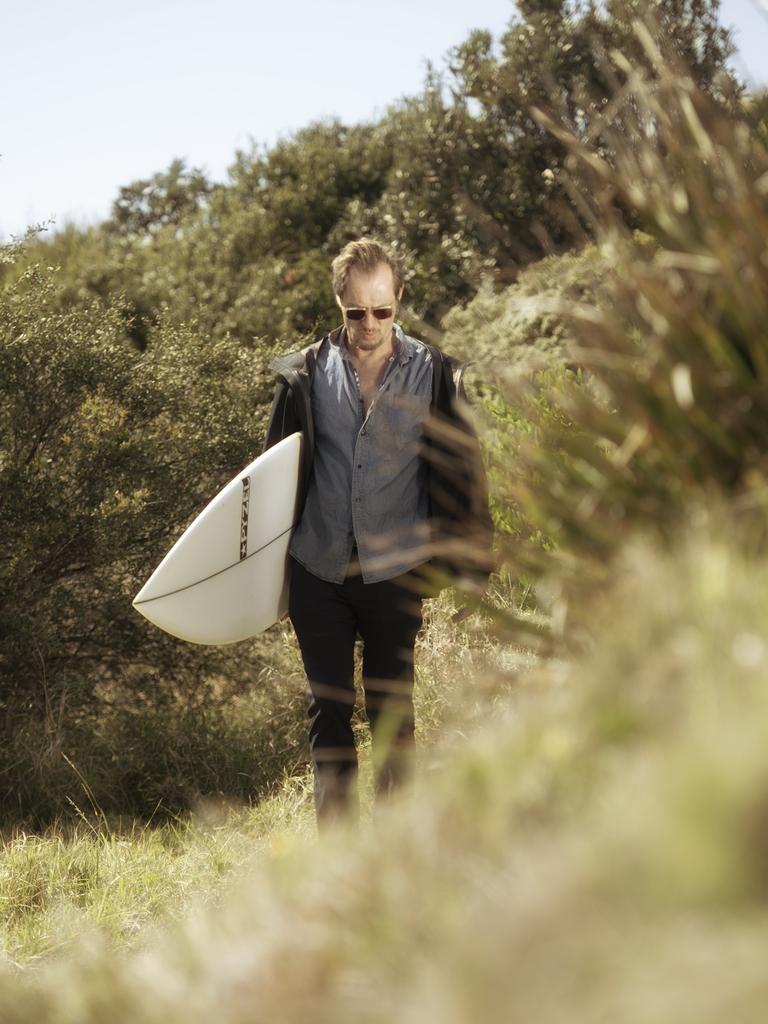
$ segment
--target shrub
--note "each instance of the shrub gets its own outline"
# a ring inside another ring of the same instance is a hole
[[[0,564],[0,668],[2,675],[4,796],[0,812],[36,813],[32,794],[56,793],[41,766],[61,765],[60,751],[95,727],[106,710],[119,705],[125,713],[153,708],[161,717],[195,705],[198,693],[210,694],[209,679],[221,679],[221,700],[244,689],[271,657],[269,641],[213,650],[185,645],[149,626],[132,610],[131,599],[185,523],[258,450],[271,383],[259,359],[225,340],[209,343],[191,328],[156,328],[141,355],[126,337],[123,307],[94,300],[72,311],[62,311],[55,272],[33,265],[0,294],[0,523],[4,554]],[[291,726],[285,734],[286,750],[293,749]],[[189,785],[199,788],[205,775],[198,773]]]

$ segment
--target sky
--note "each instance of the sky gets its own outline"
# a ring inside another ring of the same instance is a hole
[[[315,120],[337,116],[345,124],[374,119],[399,98],[420,92],[429,61],[439,68],[449,48],[462,42],[473,28],[487,29],[497,39],[514,14],[513,0],[452,0],[440,5],[423,0],[291,0],[132,0],[131,5],[107,0],[29,0],[23,3],[0,0],[0,238],[22,234],[28,224],[55,219],[51,231],[69,221],[82,225],[106,218],[120,186],[162,172],[176,156],[204,169],[211,180],[224,181],[237,149],[249,150],[253,143],[269,145]],[[734,28],[739,54],[733,63],[737,72],[753,84],[768,84],[768,0],[721,0],[722,23]]]

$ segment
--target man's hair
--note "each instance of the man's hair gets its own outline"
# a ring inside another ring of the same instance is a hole
[[[356,269],[369,273],[375,270],[379,265],[384,264],[390,267],[393,277],[395,295],[398,295],[404,283],[404,273],[401,257],[393,249],[374,239],[364,238],[348,242],[332,262],[332,276],[334,293],[340,298],[344,295],[350,270]]]

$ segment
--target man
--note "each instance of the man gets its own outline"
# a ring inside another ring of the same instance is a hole
[[[354,647],[358,634],[363,642],[363,680],[367,715],[372,729],[376,794],[387,793],[403,774],[403,758],[413,743],[413,650],[421,623],[426,574],[441,546],[456,570],[458,554],[476,575],[487,577],[491,526],[478,442],[461,409],[463,367],[435,348],[406,335],[395,321],[404,286],[402,264],[396,253],[375,240],[363,239],[347,244],[332,263],[333,285],[343,323],[319,342],[272,363],[279,377],[264,448],[299,429],[305,437],[299,521],[290,545],[291,581],[289,614],[299,642],[309,687],[310,747],[315,779],[315,804],[321,824],[356,806],[356,753],[351,721],[354,708]]]

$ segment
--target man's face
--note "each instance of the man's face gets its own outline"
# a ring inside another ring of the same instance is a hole
[[[365,317],[361,320],[351,320],[344,313],[344,322],[350,347],[363,351],[373,351],[380,348],[386,350],[391,347],[393,327],[397,308],[397,302],[403,293],[401,288],[399,295],[395,295],[393,277],[391,269],[387,264],[380,264],[372,271],[367,273],[353,267],[349,273],[344,294],[338,301],[341,308],[365,308]],[[392,315],[386,319],[378,319],[373,316],[373,308],[392,307]]]

